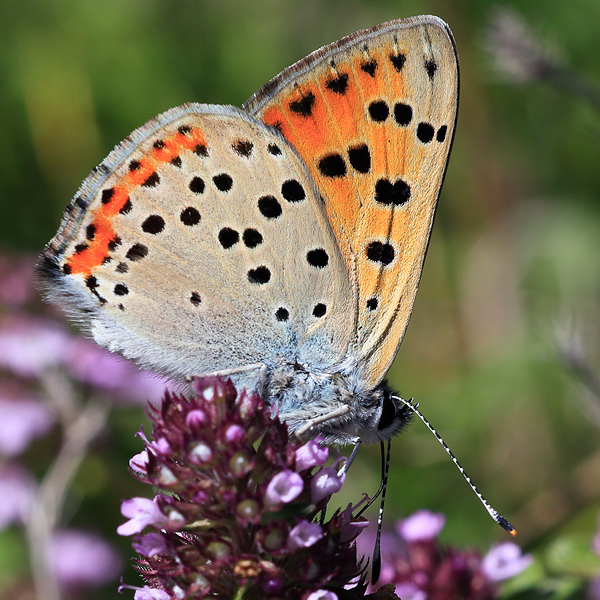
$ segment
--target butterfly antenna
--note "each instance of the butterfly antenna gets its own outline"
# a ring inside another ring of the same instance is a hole
[[[386,468],[386,462],[383,442],[381,442],[381,479],[379,488],[375,495],[369,499],[368,503],[357,513],[356,517],[360,517],[375,501],[383,491],[385,484],[387,480],[387,471],[389,467],[389,457],[387,462],[388,468]]]
[[[413,398],[409,401],[403,399],[397,396],[393,397],[401,402],[415,414],[417,415],[439,442],[450,457],[466,481],[492,518],[506,531],[513,536],[517,535],[515,528],[489,504],[475,486],[472,481],[442,438],[418,409],[418,404],[413,404]]]
[[[391,450],[391,440],[388,440],[387,453],[384,453],[384,443],[381,441],[382,471],[382,481],[378,492],[371,502],[381,493],[381,502],[378,515],[376,539],[373,553],[371,577],[371,584],[375,585],[379,579],[381,568],[381,551],[380,546],[382,525],[386,492],[388,479]]]

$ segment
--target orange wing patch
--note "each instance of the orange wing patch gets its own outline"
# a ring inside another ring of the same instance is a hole
[[[246,103],[245,109],[268,124],[277,126],[305,160],[323,196],[327,213],[345,258],[350,276],[355,272],[358,291],[358,318],[352,351],[367,364],[367,377],[374,385],[382,379],[397,351],[410,317],[453,135],[458,101],[458,66],[452,37],[446,25],[436,17],[420,17],[413,19],[393,21],[353,35],[321,49],[284,71]]]
[[[127,214],[131,209],[130,193],[139,186],[154,187],[160,180],[156,169],[158,165],[179,160],[180,153],[184,150],[194,151],[198,154],[206,154],[207,150],[204,137],[200,129],[181,126],[176,133],[156,141],[147,156],[130,162],[128,166],[128,171],[116,184],[102,190],[99,196],[100,206],[92,211],[91,221],[85,228],[86,240],[76,243],[72,254],[66,258],[62,268],[65,273],[75,275],[80,274],[87,279],[91,276],[94,269],[110,259],[110,254],[121,243],[113,227],[113,218],[119,214]]]

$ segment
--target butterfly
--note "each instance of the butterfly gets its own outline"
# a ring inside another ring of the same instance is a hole
[[[49,299],[64,308],[100,345],[150,369],[178,379],[216,372],[233,377],[242,387],[257,389],[293,431],[334,443],[389,441],[409,420],[409,410],[394,397],[384,378],[400,345],[410,317],[454,134],[458,103],[458,58],[450,28],[438,17],[422,16],[390,21],[353,34],[316,51],[278,74],[240,108],[192,103],[168,110],[132,133],[89,175],[67,208],[59,230],[42,254],[37,270]]]

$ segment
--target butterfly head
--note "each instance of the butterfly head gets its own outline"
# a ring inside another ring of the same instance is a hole
[[[367,392],[357,394],[354,399],[346,416],[329,424],[323,423],[324,430],[338,429],[331,434],[339,436],[335,443],[348,442],[348,437],[359,438],[366,446],[390,440],[403,430],[412,418],[412,413],[407,407],[396,399],[394,393],[384,381],[374,389]]]
[[[402,431],[410,421],[413,413],[408,409],[406,405],[400,402],[389,387],[385,381],[377,387],[381,392],[381,401],[379,409],[377,413],[376,438],[374,441],[387,441]]]

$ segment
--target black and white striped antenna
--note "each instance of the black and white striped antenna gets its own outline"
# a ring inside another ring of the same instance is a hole
[[[381,450],[382,470],[380,487],[376,493],[362,509],[355,515],[359,517],[370,507],[380,494],[382,495],[377,522],[377,529],[372,561],[371,562],[372,567],[371,572],[371,582],[374,586],[378,581],[381,569],[381,554],[380,545],[384,508],[387,485],[388,479],[391,454],[391,440],[388,440],[387,447],[387,454],[385,451],[384,441],[380,443]]]
[[[435,437],[442,446],[482,504],[493,519],[506,531],[513,536],[517,535],[515,528],[488,503],[473,483],[471,479],[467,474],[445,442],[429,422],[421,413],[418,409],[418,403],[413,405],[413,399],[408,401],[394,395],[393,398],[401,402],[410,410],[420,418],[420,419]]]

